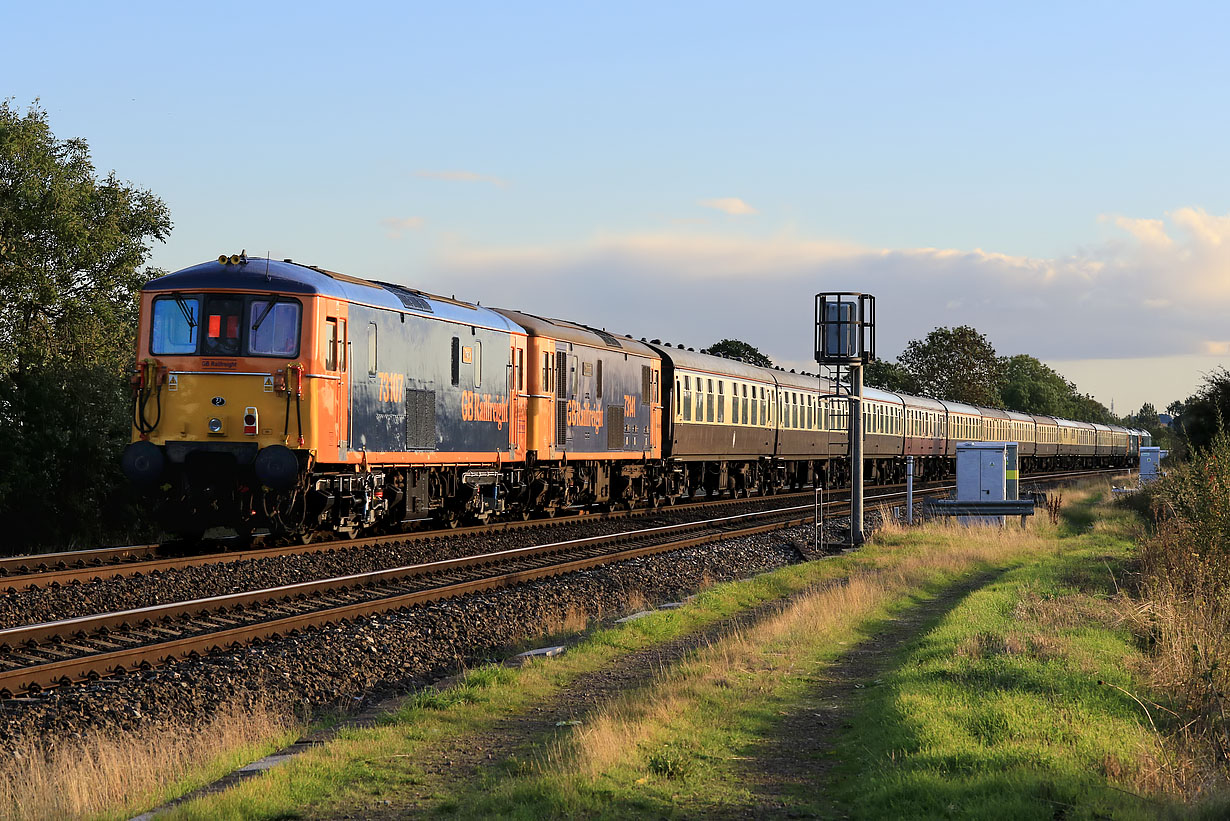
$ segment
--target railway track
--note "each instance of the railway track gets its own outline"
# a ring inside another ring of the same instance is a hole
[[[157,666],[328,625],[486,590],[491,590],[608,564],[811,522],[815,513],[814,504],[805,504],[570,540],[282,586],[0,630],[0,697],[7,697]],[[894,504],[904,499],[904,491],[868,496],[868,504]],[[847,498],[825,502],[826,517],[849,510]],[[918,496],[948,493],[949,485],[916,492]]]
[[[495,589],[611,563],[769,531],[812,521],[814,505],[803,504],[784,509],[743,514],[567,541],[267,589],[0,630],[0,696],[7,697],[138,670],[274,638],[299,631],[486,590]],[[839,511],[848,501],[827,502],[828,516]],[[900,492],[881,497],[886,502],[904,497]]]
[[[740,499],[722,498],[669,507],[590,513],[582,515],[448,529],[425,530],[300,545],[285,545],[187,555],[174,545],[151,544],[7,557],[0,557],[0,586],[10,591],[84,583],[104,579],[156,573],[185,568],[263,559],[291,555],[302,555],[358,549],[392,543],[413,543],[436,539],[491,534],[521,530],[547,529],[587,522],[670,514],[674,515],[759,505],[776,504],[793,499],[810,499],[814,491],[809,489],[803,492]],[[1113,473],[1118,471],[1085,471],[1074,473],[1029,477],[1029,481]],[[831,491],[836,500],[848,496],[848,488]],[[930,487],[947,487],[951,485],[919,483],[919,493]],[[903,486],[883,486],[877,490],[890,491]]]

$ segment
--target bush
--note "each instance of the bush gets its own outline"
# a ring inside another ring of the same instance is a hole
[[[1230,725],[1227,721],[1224,694],[1230,690],[1230,531],[1230,436],[1219,432],[1207,449],[1196,452],[1191,460],[1174,468],[1148,490],[1156,530],[1143,544],[1141,555],[1143,593],[1149,604],[1159,683],[1179,695],[1194,716],[1200,734],[1216,748],[1222,762],[1230,761]]]

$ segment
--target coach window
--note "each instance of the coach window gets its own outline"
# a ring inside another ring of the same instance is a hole
[[[194,297],[183,297],[177,295],[173,298],[161,298],[154,301],[153,310],[151,353],[158,355],[193,354],[197,353],[198,337],[199,300]]]
[[[692,399],[690,385],[690,377],[686,374],[683,378],[683,411],[682,418],[686,421],[691,421],[692,411]]]
[[[338,342],[338,327],[336,318],[326,318],[325,338],[324,364],[325,370],[336,371],[338,362],[337,354]]]
[[[378,368],[377,359],[378,344],[377,341],[377,326],[375,322],[369,322],[369,329],[367,342],[368,354],[368,367],[369,377],[374,377],[377,373]]]
[[[716,421],[723,424],[725,415],[724,412],[725,403],[724,386],[724,380],[719,380],[717,384],[718,391],[717,402],[717,417]]]

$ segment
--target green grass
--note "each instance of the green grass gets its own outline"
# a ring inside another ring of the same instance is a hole
[[[1117,625],[1112,599],[1133,547],[1127,536],[1131,524],[1122,512],[1085,502],[1068,510],[1063,551],[1039,557],[975,593],[904,650],[881,686],[866,690],[851,730],[838,745],[834,788],[839,808],[854,818],[1152,818],[1164,811],[1165,803],[1141,794],[1162,752],[1143,709],[1122,690],[1143,695],[1143,684],[1131,671],[1143,669],[1143,659],[1130,632]]]

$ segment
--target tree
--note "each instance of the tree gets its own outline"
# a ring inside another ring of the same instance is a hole
[[[1137,427],[1143,428],[1152,431],[1158,429],[1161,425],[1159,415],[1152,403],[1145,402],[1138,412],[1129,418]]]
[[[911,394],[916,394],[920,392],[919,385],[911,374],[899,363],[876,359],[869,362],[864,366],[864,382],[865,386],[892,392],[899,392]]]
[[[55,138],[44,111],[35,104],[24,115],[5,100],[0,103],[0,434],[7,446],[0,450],[0,517],[10,544],[21,546],[84,540],[121,525],[124,482],[118,471],[118,456],[131,431],[125,376],[132,359],[138,290],[151,273],[142,271],[152,240],[164,241],[172,228],[168,209],[154,194],[118,180],[114,172],[97,178],[85,140]]]
[[[937,328],[930,332],[924,340],[912,340],[898,359],[899,363],[914,379],[924,394],[938,398],[991,407],[1000,407],[1002,402],[998,389],[1000,378],[1000,361],[986,337],[971,326],[960,326],[956,328]]]
[[[1022,412],[1054,416],[1066,416],[1071,410],[1072,400],[1077,394],[1075,385],[1041,361],[1027,354],[1020,354],[1001,360],[999,391],[1006,409]]]
[[[752,365],[769,368],[774,367],[771,359],[753,346],[740,340],[730,339],[724,339],[700,351],[703,353],[717,355],[740,360]]]
[[[1208,449],[1218,432],[1225,432],[1230,425],[1230,372],[1223,366],[1206,375],[1198,392],[1184,402],[1177,426],[1190,447],[1194,450]]]

